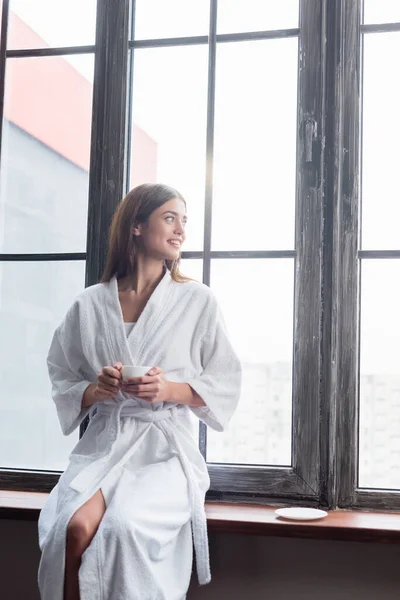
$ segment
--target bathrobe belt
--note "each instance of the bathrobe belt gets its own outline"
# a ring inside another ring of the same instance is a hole
[[[137,450],[152,426],[160,428],[177,452],[182,468],[187,480],[191,511],[193,538],[195,548],[198,579],[201,585],[209,582],[211,578],[209,563],[209,554],[206,519],[203,494],[200,490],[191,464],[179,440],[179,431],[176,424],[176,420],[179,407],[174,405],[160,410],[154,410],[143,407],[127,404],[122,401],[117,406],[101,403],[96,406],[96,414],[109,416],[108,431],[112,443],[108,452],[102,455],[80,471],[70,483],[70,487],[80,493],[90,489],[94,490],[100,488],[104,478],[116,469],[122,467]],[[133,445],[123,453],[119,452],[118,443],[121,427],[121,417],[133,417],[148,423]]]

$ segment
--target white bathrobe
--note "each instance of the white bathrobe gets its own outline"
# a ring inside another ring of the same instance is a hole
[[[195,548],[198,579],[201,585],[210,581],[207,532],[204,499],[210,482],[205,462],[198,449],[195,433],[196,416],[218,432],[225,429],[236,407],[240,393],[241,371],[239,362],[228,339],[216,300],[209,288],[197,282],[175,283],[168,270],[150,298],[131,333],[126,336],[115,277],[108,283],[91,286],[80,294],[55,332],[48,356],[48,366],[56,406],[63,433],[68,436],[89,413],[91,423],[70,456],[69,464],[50,496],[39,518],[39,539],[42,555],[39,571],[39,586],[42,600],[62,600],[63,594],[66,530],[71,517],[97,490],[102,489],[107,508],[94,539],[84,554],[79,574],[82,600],[180,600],[185,599],[192,568],[192,533]],[[95,382],[102,367],[116,363],[159,366],[168,380],[188,383],[203,399],[207,406],[195,408],[165,402],[152,404],[120,392],[116,398],[82,410],[81,404],[83,392],[89,384]]]

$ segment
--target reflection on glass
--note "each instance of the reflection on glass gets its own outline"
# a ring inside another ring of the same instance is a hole
[[[10,12],[7,43],[8,49],[19,49],[91,45],[95,43],[96,14],[97,0],[10,0]]]
[[[166,0],[136,0],[134,20],[135,24],[135,39],[149,39],[208,35],[209,25],[209,16],[210,4],[209,0]]]
[[[84,252],[86,248],[87,210],[93,84],[62,57],[16,58],[7,60],[2,149],[0,206],[0,253]],[[86,65],[89,57],[85,56],[82,61]],[[93,57],[89,58],[93,71]]]
[[[385,34],[365,34],[364,49],[363,130],[362,201],[362,249],[400,249],[400,230],[398,225],[400,218],[398,195],[398,168],[400,156],[398,142],[400,135],[400,79],[392,74],[393,57],[400,55],[400,32]]]
[[[400,323],[400,261],[395,259],[389,260],[363,260],[362,265],[360,350],[360,419],[359,452],[359,485],[363,487],[400,489]]]
[[[400,22],[400,4],[398,0],[364,0],[364,23],[367,24]]]
[[[188,217],[186,250],[201,250],[203,243],[203,227],[204,205],[206,129],[207,79],[207,48],[195,46],[137,50],[134,56],[134,71],[132,121],[131,170],[130,185],[134,187],[145,182],[162,182],[176,188],[186,198]]]
[[[231,340],[242,363],[243,371],[243,384],[241,400],[227,432],[220,434],[208,429],[207,444],[207,461],[218,462],[273,465],[291,465],[292,370],[294,265],[292,259],[213,260],[211,267],[211,286],[220,304]]]
[[[217,31],[219,34],[267,30],[297,28],[299,20],[299,0],[218,0],[218,27]]]
[[[68,455],[78,438],[78,431],[67,438],[62,435],[51,394],[51,387],[47,370],[46,359],[53,334],[77,294],[84,288],[85,262],[2,262],[0,266],[0,329],[1,333],[0,356],[0,414],[0,447],[1,467],[52,470],[63,470],[67,463]]]
[[[212,250],[251,250],[292,249],[294,245],[296,160],[297,70],[298,39],[284,39],[253,42],[223,44],[218,47],[217,60],[215,128],[214,192],[213,209]]]

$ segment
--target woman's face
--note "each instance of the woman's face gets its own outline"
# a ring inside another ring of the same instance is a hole
[[[157,260],[175,260],[179,258],[182,245],[185,239],[185,228],[187,219],[186,214],[186,208],[185,203],[181,200],[176,198],[168,201],[153,212],[146,223],[140,224],[133,229],[133,233],[141,241],[142,249],[146,255]]]

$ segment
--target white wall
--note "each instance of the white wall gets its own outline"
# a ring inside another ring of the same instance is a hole
[[[400,596],[400,545],[392,545],[308,540],[284,538],[265,538],[227,534],[223,535],[212,535],[210,541],[213,581],[209,586],[199,588],[194,580],[187,600],[205,599],[210,600],[363,600],[398,600]],[[0,600],[39,600],[36,585],[36,573],[39,556],[36,538],[36,523],[0,520]]]

